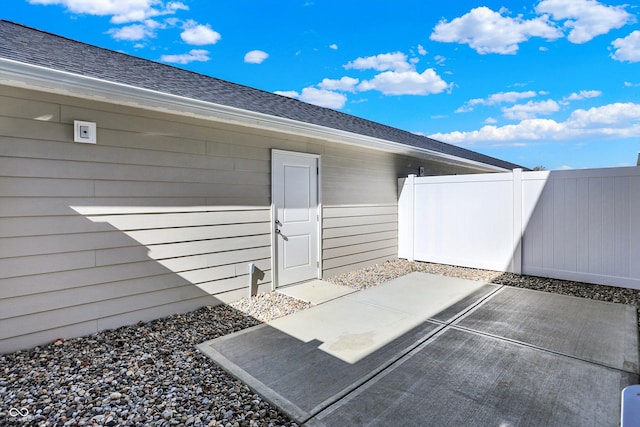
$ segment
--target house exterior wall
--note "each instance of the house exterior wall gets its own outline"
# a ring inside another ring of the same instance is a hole
[[[270,169],[271,148],[321,155],[321,200],[323,204],[323,261],[324,277],[397,257],[397,178],[424,166],[432,173],[459,172],[436,163],[297,136],[235,126],[204,120],[0,85],[0,351],[5,352],[45,343],[60,337],[75,337],[235,299],[248,295],[248,263],[253,263],[265,273],[259,290],[271,290],[271,246]],[[97,122],[97,145],[73,143],[73,120]]]

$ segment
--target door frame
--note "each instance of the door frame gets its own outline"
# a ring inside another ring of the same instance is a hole
[[[322,190],[321,180],[322,174],[321,159],[321,155],[308,153],[298,152],[276,149],[271,149],[271,219],[270,223],[271,231],[271,257],[272,279],[271,289],[274,291],[278,288],[278,264],[276,243],[277,235],[275,231],[276,209],[274,201],[275,190],[274,179],[275,166],[274,157],[279,154],[291,156],[297,156],[316,159],[317,171],[317,178],[316,182],[317,188],[317,231],[317,261],[316,278],[321,280],[322,276],[322,218]]]

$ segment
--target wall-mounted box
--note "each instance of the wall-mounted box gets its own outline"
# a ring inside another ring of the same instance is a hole
[[[87,143],[96,144],[97,141],[96,136],[96,123],[92,122],[74,120],[74,142]]]

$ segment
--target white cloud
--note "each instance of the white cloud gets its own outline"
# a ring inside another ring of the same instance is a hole
[[[436,55],[435,57],[434,55],[434,60],[435,60],[437,65],[443,65],[446,60],[446,57],[440,55]]]
[[[357,86],[359,91],[377,90],[386,95],[423,95],[440,93],[451,87],[432,69],[428,69],[420,74],[415,71],[387,71],[377,75],[371,80],[364,81]]]
[[[322,89],[317,89],[312,87],[308,87],[303,89],[298,99],[302,101],[323,107],[338,109],[342,108],[346,102],[347,98],[345,95],[338,93]]]
[[[244,57],[244,63],[260,64],[265,60],[268,58],[269,54],[263,51],[259,50],[253,50],[247,53],[246,53]]]
[[[319,89],[312,87],[308,87],[303,89],[301,93],[294,91],[275,91],[276,94],[298,99],[301,101],[327,108],[339,109],[343,107],[347,99],[345,95],[327,90]]]
[[[569,121],[578,127],[585,128],[596,127],[600,125],[620,125],[635,122],[640,126],[640,104],[630,103],[614,103],[598,107],[594,107],[587,110],[580,109],[573,112],[570,117]]]
[[[501,103],[514,103],[521,99],[525,99],[534,97],[538,94],[534,91],[526,91],[524,92],[511,91],[507,92],[501,92],[493,94],[488,97],[486,101],[486,105],[493,105]]]
[[[333,50],[338,50],[338,45],[334,43],[335,44],[332,44],[328,47]]]
[[[417,48],[418,49],[418,53],[423,56],[427,54],[427,50],[421,45],[419,44]]]
[[[59,5],[64,7],[73,13],[94,15],[101,16],[111,16],[111,23],[118,24],[141,21],[156,16],[174,14],[179,10],[188,10],[188,8],[184,3],[177,1],[164,2],[156,0],[28,0],[31,4],[54,5]]]
[[[442,141],[461,145],[469,145],[482,143],[491,145],[510,144],[514,145],[529,141],[539,141],[581,139],[588,137],[601,137],[636,138],[640,137],[640,104],[632,103],[614,103],[586,110],[580,109],[574,111],[565,122],[558,122],[552,119],[527,119],[518,123],[499,127],[491,125],[484,126],[478,130],[466,132],[437,133],[429,136]]]
[[[275,94],[291,98],[298,98],[299,94],[297,91],[274,91]]]
[[[502,16],[500,12],[495,12],[487,7],[481,6],[473,9],[468,13],[449,22],[442,20],[436,25],[430,39],[435,41],[467,44],[481,54],[493,53],[506,54],[515,54],[518,49],[518,45],[532,37],[540,37],[551,40],[562,37],[562,32],[549,21],[547,16],[538,17],[527,21],[520,16],[514,18]]]
[[[199,24],[193,20],[187,20],[183,27],[184,31],[180,35],[182,40],[188,44],[193,45],[202,45],[215,44],[220,40],[221,36],[219,33],[210,28],[208,24],[207,25]]]
[[[631,33],[625,38],[619,38],[613,41],[612,44],[615,50],[611,56],[613,59],[624,62],[640,62],[640,31],[636,30]]]
[[[359,82],[359,79],[345,76],[338,80],[325,78],[317,85],[322,89],[335,91],[356,92],[356,86]]]
[[[126,26],[119,28],[114,28],[110,29],[107,33],[111,35],[115,40],[138,41],[150,37],[154,37],[154,32],[149,28],[145,25],[141,24],[134,24]]]
[[[170,63],[187,64],[196,61],[205,62],[210,60],[209,51],[200,49],[194,49],[185,54],[163,55],[161,57],[161,61]]]
[[[602,91],[592,90],[583,90],[578,93],[574,93],[562,99],[565,101],[572,101],[598,97],[602,95]]]
[[[495,118],[489,117],[486,120],[485,118],[484,124],[494,124],[498,122]]]
[[[344,65],[344,69],[355,69],[360,70],[373,69],[379,71],[385,71],[389,70],[394,71],[407,71],[413,69],[413,65],[409,63],[406,54],[399,52],[389,53],[366,57],[361,57]]]
[[[634,83],[625,81],[624,84],[625,87],[640,87],[640,83]]]
[[[477,105],[485,105],[489,106],[504,103],[514,103],[521,99],[525,99],[534,97],[538,95],[538,93],[534,91],[516,92],[518,91],[510,91],[508,92],[501,92],[492,94],[486,98],[475,98],[468,101],[462,106],[458,108],[455,112],[460,113],[473,111],[474,107]]]
[[[525,104],[518,104],[511,107],[504,107],[502,111],[505,117],[512,120],[520,120],[531,119],[539,115],[548,115],[560,110],[560,106],[555,100],[547,100],[538,102],[530,101]]]
[[[550,14],[555,21],[566,20],[564,26],[570,29],[568,39],[570,42],[579,44],[587,42],[599,35],[608,33],[610,30],[620,28],[632,20],[632,16],[624,10],[624,6],[606,6],[595,0],[543,0],[536,7],[537,12],[543,14]]]

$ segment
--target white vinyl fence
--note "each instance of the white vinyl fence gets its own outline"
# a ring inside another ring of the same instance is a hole
[[[423,177],[410,176],[400,180],[398,209],[400,258],[570,280],[640,289],[640,167],[581,170],[526,172],[517,169],[509,173]]]

